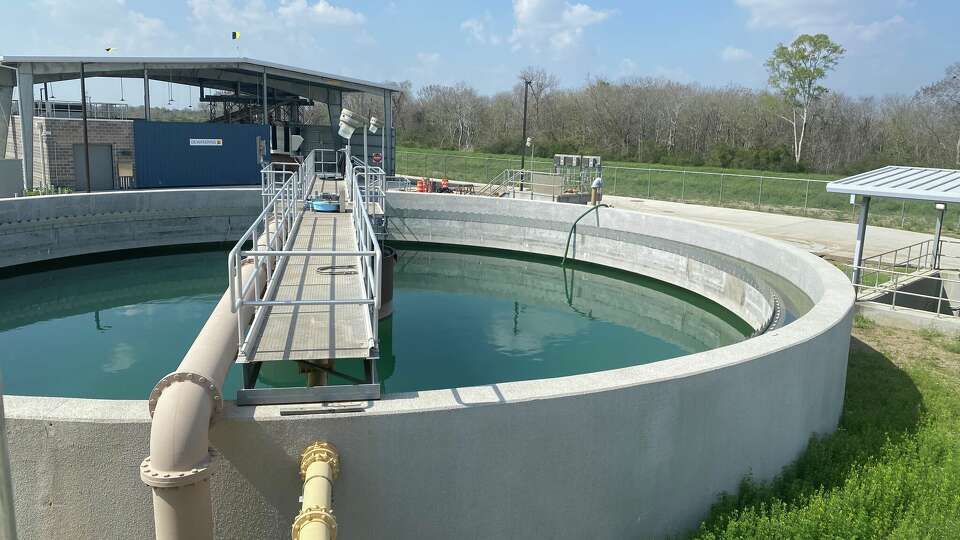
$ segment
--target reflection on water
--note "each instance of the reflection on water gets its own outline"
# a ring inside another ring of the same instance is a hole
[[[405,392],[569,375],[651,362],[734,343],[750,331],[743,322],[721,308],[697,296],[656,281],[590,267],[560,268],[555,261],[538,258],[504,258],[487,253],[402,249],[395,277],[394,316],[380,323],[381,355],[378,371],[386,392]],[[144,399],[158,379],[175,369],[226,286],[223,251],[211,251],[144,257],[54,269],[0,279],[0,364],[9,394],[138,399]],[[295,363],[265,363],[258,384],[265,386],[300,386],[304,380]],[[360,361],[340,361],[335,370],[354,376],[362,375]],[[231,397],[240,383],[239,369],[232,369],[223,392]]]

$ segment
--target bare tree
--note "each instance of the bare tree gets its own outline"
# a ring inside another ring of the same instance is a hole
[[[954,156],[954,165],[960,165],[960,62],[953,64],[946,69],[945,76],[940,80],[921,89],[920,94],[923,98],[931,100],[939,105],[943,110],[949,114],[957,134]]]

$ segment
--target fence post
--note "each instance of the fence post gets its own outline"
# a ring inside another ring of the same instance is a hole
[[[420,176],[426,177],[430,175],[428,175],[427,158],[427,154],[423,153],[423,164],[422,175]]]
[[[719,199],[718,206],[722,206],[723,187],[724,173],[721,173],[720,178]]]
[[[905,200],[902,201],[901,210],[901,228],[903,228],[905,221]]]
[[[762,208],[762,193],[763,181],[764,177],[762,175],[760,178],[759,188],[758,199],[757,208],[760,209]]]
[[[806,179],[805,186],[805,193],[804,202],[803,215],[807,215],[808,198],[809,194],[809,187],[810,181]]]
[[[650,199],[651,197],[651,191],[652,175],[652,171],[648,169],[648,181],[647,198]]]
[[[489,160],[488,158],[484,158],[484,177],[483,181],[486,182],[492,181],[489,175]]]
[[[613,170],[614,185],[613,188],[611,195],[616,195],[617,177],[617,168],[612,168]]]
[[[443,155],[442,160],[442,178],[446,178],[447,176],[447,160],[448,156],[447,155]]]
[[[681,203],[683,203],[685,199],[685,180],[686,172],[685,168],[682,172],[681,177]]]

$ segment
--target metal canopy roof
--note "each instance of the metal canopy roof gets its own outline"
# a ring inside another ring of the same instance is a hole
[[[397,84],[388,82],[379,83],[243,57],[118,57],[4,56],[0,58],[0,65],[15,67],[29,65],[33,73],[35,83],[52,82],[79,78],[79,67],[82,62],[88,77],[142,77],[143,68],[150,70],[152,80],[165,80],[171,78],[174,83],[198,85],[202,84],[217,87],[219,83],[253,83],[266,72],[272,86],[278,82],[294,85],[312,85],[349,91],[376,93],[401,91]]]
[[[898,166],[887,166],[882,168],[841,179],[828,183],[826,187],[828,192],[903,199],[913,199],[937,202],[960,202],[960,170]]]

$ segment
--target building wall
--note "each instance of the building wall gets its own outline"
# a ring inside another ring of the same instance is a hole
[[[33,158],[33,169],[34,187],[45,185],[46,171],[44,167],[44,159],[40,137],[43,124],[41,119],[34,118],[34,125]],[[11,118],[10,124],[5,152],[5,158],[10,159],[23,160],[23,142],[21,136],[21,119],[18,115]]]
[[[34,166],[33,183],[34,187],[59,187],[70,188],[78,191],[85,190],[86,186],[78,186],[74,161],[73,145],[83,143],[83,119],[34,117],[34,151],[33,160]],[[90,144],[111,144],[112,148],[115,179],[117,175],[117,166],[122,158],[133,162],[134,148],[133,120],[120,120],[88,119],[88,139]],[[16,116],[12,119],[6,151],[7,158],[19,160],[22,156],[22,141],[20,135],[20,117]],[[43,131],[49,131],[50,135],[42,138]]]

